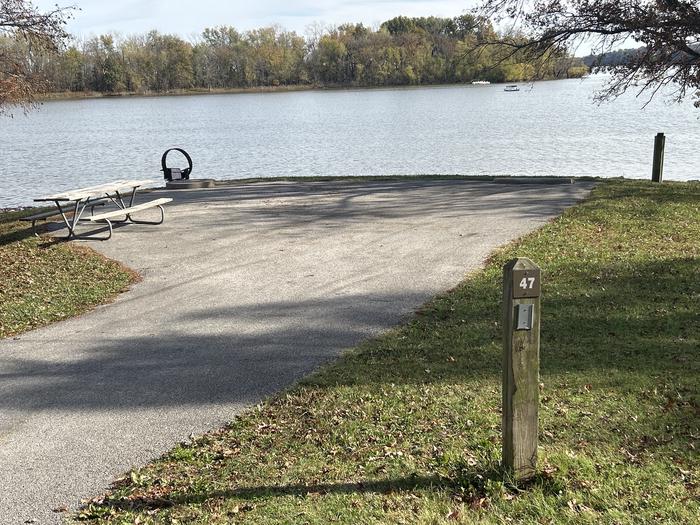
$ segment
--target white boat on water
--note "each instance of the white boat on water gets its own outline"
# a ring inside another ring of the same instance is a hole
[[[472,81],[471,84],[474,85],[490,85],[490,82],[488,81],[478,80],[476,81]]]
[[[506,85],[504,89],[504,91],[511,92],[519,91],[519,87],[516,85]]]

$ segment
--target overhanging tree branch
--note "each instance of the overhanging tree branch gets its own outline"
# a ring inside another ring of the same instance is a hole
[[[69,36],[65,29],[65,25],[75,7],[57,7],[47,12],[39,12],[29,0],[0,0],[0,114],[8,111],[10,107],[18,105],[26,109],[32,105],[36,99],[36,95],[46,90],[47,84],[34,70],[31,58],[35,52],[55,53]]]
[[[642,50],[629,55],[625,63],[613,65],[596,65],[594,69],[611,73],[613,78],[598,96],[599,101],[614,98],[631,88],[639,88],[639,93],[650,92],[652,99],[664,86],[676,86],[672,97],[680,101],[691,91],[697,96],[696,106],[700,106],[700,2],[693,0],[485,0],[477,10],[477,15],[489,17],[499,22],[510,19],[527,38],[512,38],[507,34],[487,44],[510,47],[512,53],[540,53],[544,50],[566,50],[583,41],[591,42],[594,51],[602,54],[630,41],[637,43]]]

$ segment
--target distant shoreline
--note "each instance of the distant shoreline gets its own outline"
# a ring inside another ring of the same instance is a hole
[[[340,85],[322,85],[316,84],[267,86],[240,88],[194,88],[161,92],[121,92],[107,93],[91,91],[83,92],[62,92],[48,93],[40,96],[36,99],[41,102],[59,100],[72,100],[110,98],[141,98],[207,95],[246,94],[276,93],[310,91],[370,90],[405,89],[451,87],[472,87],[471,82],[458,83],[405,85],[366,86]],[[546,79],[534,81],[528,81],[514,82],[518,84],[530,84],[534,82],[546,82],[558,80],[581,80],[581,78],[573,78],[569,79]],[[507,82],[490,84],[490,86],[499,86]],[[483,88],[488,86],[473,86],[477,88]]]
[[[127,91],[121,92],[107,93],[91,91],[83,92],[61,92],[47,93],[37,98],[41,101],[64,100],[97,99],[100,98],[141,98],[204,95],[231,94],[262,93],[287,92],[332,89],[337,89],[328,87],[314,86],[310,85],[298,86],[291,85],[289,86],[269,86],[245,88],[214,88],[210,89],[202,88],[195,88],[179,90],[173,90],[166,92],[131,92]]]

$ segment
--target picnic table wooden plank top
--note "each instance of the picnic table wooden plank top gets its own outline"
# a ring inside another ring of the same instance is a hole
[[[119,180],[104,184],[80,188],[33,199],[38,202],[45,201],[77,201],[86,199],[97,196],[101,196],[127,189],[131,189],[157,182],[151,179],[142,179],[138,180]]]

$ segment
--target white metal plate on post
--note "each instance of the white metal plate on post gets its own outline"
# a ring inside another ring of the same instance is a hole
[[[533,320],[534,305],[530,304],[518,304],[516,308],[516,330],[532,330]]]

